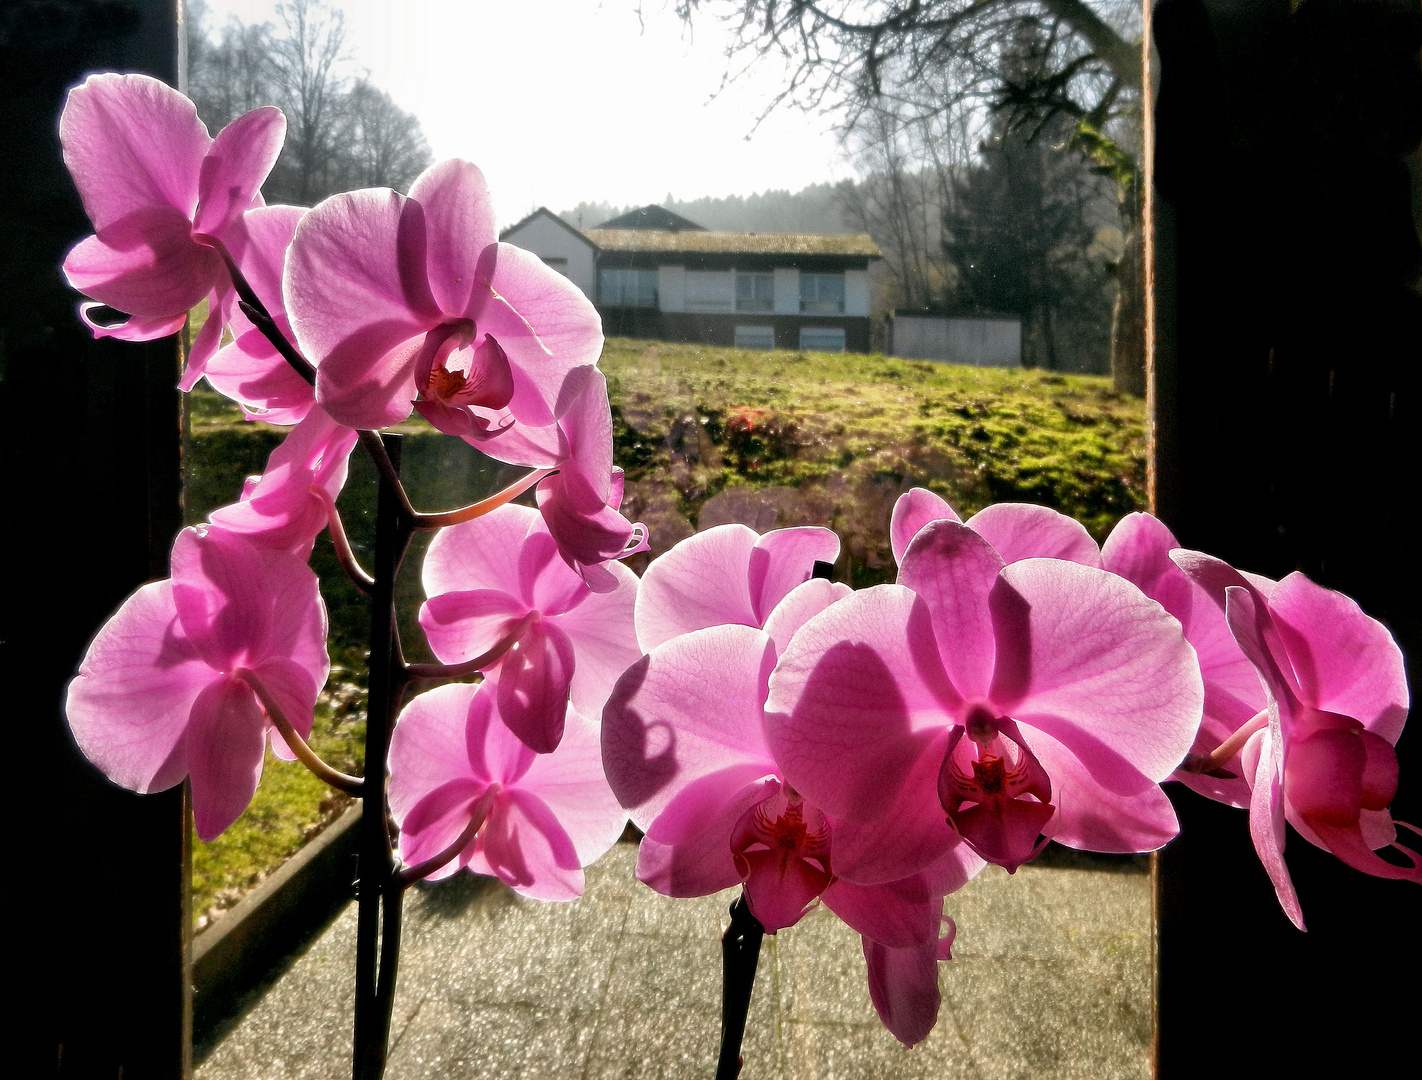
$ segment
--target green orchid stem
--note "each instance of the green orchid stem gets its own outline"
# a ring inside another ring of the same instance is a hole
[[[730,906],[731,922],[722,937],[723,979],[722,1036],[715,1080],[737,1080],[743,1064],[741,1050],[764,930],[763,926],[751,912],[743,893]]]

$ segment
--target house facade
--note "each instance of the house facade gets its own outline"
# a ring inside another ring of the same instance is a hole
[[[710,231],[659,206],[648,206],[586,230],[576,229],[543,207],[507,230],[500,239],[531,251],[571,279],[596,305],[608,335],[764,349],[868,352],[870,345],[871,307],[871,265],[882,257],[869,235],[739,233]]]

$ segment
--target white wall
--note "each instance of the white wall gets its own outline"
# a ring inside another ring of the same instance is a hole
[[[892,356],[980,366],[1017,367],[1021,365],[1021,325],[1018,319],[953,318],[929,316],[894,316],[892,331]]]
[[[547,214],[539,213],[516,230],[512,230],[502,237],[503,241],[528,250],[544,259],[555,258],[567,259],[566,264],[555,267],[578,286],[590,300],[597,301],[597,283],[594,248],[591,242],[577,235],[567,227]]]
[[[867,317],[870,313],[870,286],[868,270],[846,270],[844,274],[845,280],[845,315]]]
[[[659,309],[664,312],[682,312],[686,311],[685,296],[685,267],[680,265],[663,265],[658,267],[659,277]]]
[[[779,314],[798,314],[800,301],[798,268],[774,268],[774,313]]]

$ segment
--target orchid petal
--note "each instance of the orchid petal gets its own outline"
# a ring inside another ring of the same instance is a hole
[[[548,807],[536,795],[518,790],[504,791],[496,800],[483,833],[482,856],[490,871],[517,892],[534,899],[562,901],[575,899],[583,893],[584,877],[573,842]]]
[[[838,558],[840,545],[838,536],[829,529],[818,527],[800,527],[774,530],[760,537],[751,552],[748,569],[750,593],[755,624],[762,627],[773,610],[793,588],[811,579],[816,561],[832,563]]]
[[[1083,525],[1074,519],[1049,508],[1025,503],[997,503],[986,508],[968,519],[965,524],[987,540],[1007,564],[1035,557],[1062,559],[1093,567],[1101,566],[1101,552]]]
[[[167,206],[141,207],[114,221],[98,233],[80,242],[67,254],[62,268],[72,288],[120,311],[155,319],[171,319],[195,306],[226,273],[218,253],[192,240],[190,222],[180,210]]]
[[[451,158],[428,168],[414,182],[408,195],[423,207],[429,231],[428,272],[431,291],[441,310],[449,316],[463,316],[469,307],[479,259],[485,248],[498,241],[492,200],[481,170],[466,161]]]
[[[845,923],[863,936],[891,948],[909,948],[926,945],[937,946],[944,897],[932,894],[921,874],[887,883],[868,886],[837,880],[824,891],[824,903]]]
[[[564,632],[549,622],[534,622],[505,653],[499,665],[497,696],[499,713],[510,729],[531,749],[540,754],[550,753],[558,746],[563,734],[571,681],[576,662],[573,646]]]
[[[647,828],[681,790],[702,777],[739,764],[755,765],[763,776],[778,773],[765,738],[763,711],[767,679],[776,659],[772,643],[762,632],[739,625],[707,628],[667,642],[631,666],[618,681],[603,711],[602,744],[604,764],[612,789],[639,827]]]
[[[1251,837],[1260,860],[1273,885],[1282,908],[1289,919],[1300,930],[1306,929],[1302,912],[1284,857],[1285,833],[1285,812],[1283,792],[1282,745],[1277,720],[1268,728],[1260,731],[1249,740],[1241,756],[1252,782],[1252,797],[1249,819]]]
[[[742,762],[702,776],[682,787],[648,825],[638,853],[637,878],[656,891],[670,897],[704,896],[738,884],[742,880],[731,850],[732,833],[745,812],[766,797],[764,762]]]
[[[1269,608],[1299,684],[1300,696],[1315,708],[1354,717],[1370,730],[1395,744],[1407,717],[1409,697],[1402,653],[1384,625],[1364,614],[1354,601],[1340,593],[1319,586],[1300,573],[1293,573],[1281,580],[1269,600]]]
[[[582,291],[566,277],[549,267],[538,256],[508,244],[499,243],[486,246],[479,260],[476,284],[464,313],[475,320],[480,332],[495,337],[507,354],[514,374],[514,393],[508,407],[521,423],[546,425],[561,417],[571,402],[566,400],[565,382],[576,368],[596,364],[603,345],[600,316]]]
[[[936,1023],[940,1002],[937,967],[938,957],[935,945],[893,950],[865,936],[863,945],[867,968],[870,997],[881,1020],[891,1033],[906,1046],[913,1046],[925,1039]]]
[[[993,617],[988,600],[1003,564],[1002,558],[975,532],[965,526],[945,520],[931,523],[918,532],[905,554],[896,582],[921,596],[932,615],[933,627],[943,665],[957,693],[965,698],[984,698],[992,681],[995,652]]]
[[[932,522],[942,520],[961,522],[961,518],[951,506],[939,496],[925,488],[914,488],[899,497],[892,511],[890,527],[891,545],[895,562],[901,565],[910,543],[921,529]]]
[[[777,652],[783,651],[795,633],[810,619],[834,603],[851,595],[852,591],[848,585],[834,582],[821,578],[813,578],[795,588],[778,603],[765,622],[764,630],[775,643]]]
[[[198,187],[198,203],[194,226],[195,232],[219,236],[243,212],[249,210],[260,197],[259,190],[280,154],[286,131],[286,119],[279,109],[268,106],[251,111],[233,120],[214,139],[202,163]]]
[[[407,865],[415,865],[439,855],[455,842],[469,825],[475,805],[487,788],[477,780],[466,776],[450,780],[426,793],[396,821],[400,828],[400,852],[402,861]],[[456,857],[426,876],[425,880],[438,880],[453,874],[467,864],[479,840],[472,839]],[[392,763],[391,782],[393,787],[395,774]]]
[[[477,768],[471,763],[467,747],[466,719],[477,687],[466,684],[447,684],[416,696],[402,711],[392,732],[389,753],[390,778],[388,795],[391,812],[397,823],[405,821],[417,803],[428,793],[456,781],[475,780],[485,786],[493,779],[487,768]]]
[[[517,783],[519,789],[535,795],[555,817],[571,841],[580,866],[591,865],[615,844],[625,829],[627,816],[610,789],[602,765],[599,725],[575,709],[569,709],[562,738],[555,752],[536,756]]]
[[[68,689],[65,709],[68,723],[81,752],[115,784],[143,793],[166,789],[180,782],[188,772],[184,735],[195,699],[216,676],[183,635],[172,594],[172,581],[166,580],[143,585],[100,627]]]
[[[1115,760],[1157,782],[1169,776],[1189,751],[1203,711],[1203,685],[1194,653],[1184,639],[1179,623],[1127,581],[1106,572],[1055,559],[1029,559],[1007,566],[994,593],[995,630],[1001,647],[991,700],[1002,711],[1055,737],[1096,770]]]
[[[744,525],[727,523],[690,536],[650,563],[642,577],[635,613],[638,642],[646,653],[680,635],[711,626],[734,624],[759,627],[747,572],[758,538],[756,533]]]
[[[64,159],[96,231],[145,206],[170,206],[189,219],[196,209],[200,171],[211,140],[191,101],[174,89],[147,75],[93,74],[81,85],[69,91],[59,127]]]
[[[250,802],[261,774],[265,747],[266,719],[252,690],[237,678],[219,678],[208,685],[195,699],[185,739],[191,784],[193,819],[197,834],[203,842],[211,841],[238,818]]]
[[[894,804],[901,786],[942,730],[945,708],[961,705],[942,671],[929,611],[923,600],[902,586],[876,586],[840,600],[807,622],[787,645],[771,678],[765,725],[768,741],[787,781],[809,801],[834,817],[867,823],[883,818]],[[930,786],[927,798],[936,802]]]

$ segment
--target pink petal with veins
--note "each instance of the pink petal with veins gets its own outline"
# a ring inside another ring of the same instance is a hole
[[[565,633],[547,621],[535,621],[503,656],[499,664],[498,685],[498,709],[505,723],[531,750],[545,755],[556,749],[563,735],[564,720],[569,702],[569,690],[576,661],[572,644]]]
[[[170,206],[189,219],[196,209],[201,165],[212,142],[191,101],[167,85],[145,75],[93,74],[81,85],[69,91],[58,129],[66,163],[94,227],[100,230],[137,209],[152,206]]]
[[[766,743],[762,710],[766,681],[775,662],[774,647],[762,632],[739,625],[707,628],[667,642],[630,667],[618,681],[603,711],[602,741],[603,761],[612,790],[637,824],[645,830],[683,789],[705,776],[739,765],[754,766],[760,776],[775,775],[778,769]]]
[[[968,519],[965,524],[989,542],[1006,563],[1037,557],[1061,559],[1093,567],[1101,566],[1101,554],[1097,545],[1083,526],[1074,519],[1043,506],[1023,503],[999,503],[988,507]]]
[[[81,241],[67,254],[62,268],[71,287],[114,309],[150,319],[172,319],[194,307],[227,274],[217,252],[192,240],[189,220],[180,210],[167,206],[141,207],[113,222],[98,233]]]
[[[236,118],[221,131],[208,149],[200,169],[197,211],[193,226],[197,233],[220,236],[239,215],[257,205],[261,205],[259,190],[280,154],[286,131],[286,119],[275,107],[262,107]]]
[[[532,253],[502,242],[485,248],[479,261],[476,285],[464,313],[475,320],[481,332],[495,337],[508,355],[514,371],[514,392],[509,408],[521,423],[544,426],[562,417],[572,404],[569,377],[576,368],[595,365],[604,346],[599,314],[579,288]]]
[[[114,782],[124,788],[145,793],[166,789],[182,781],[188,770],[184,736],[194,701],[215,675],[183,635],[172,594],[172,581],[165,580],[142,586],[100,627],[68,689],[65,709],[70,729],[81,752]]]
[[[194,702],[185,739],[192,793],[193,822],[200,840],[211,841],[235,821],[250,802],[261,774],[265,747],[266,719],[252,690],[243,681],[221,677],[205,687]]]
[[[902,560],[897,582],[922,597],[930,610],[943,664],[955,690],[964,698],[985,697],[993,677],[996,649],[989,598],[1003,564],[1002,558],[977,533],[963,525],[944,520],[925,526],[914,538]]]
[[[495,875],[520,894],[539,900],[566,901],[575,899],[583,893],[584,875],[573,842],[552,812],[536,795],[522,790],[504,791],[497,797],[481,838],[480,858],[472,859],[469,866],[479,872],[480,861]]]
[[[939,496],[925,488],[915,488],[899,497],[892,511],[890,527],[891,546],[896,563],[902,564],[904,556],[912,540],[922,528],[934,521],[943,520],[961,523],[961,518],[949,504]]]
[[[468,162],[454,159],[438,163],[421,174],[410,189],[409,197],[424,206],[429,238],[428,254],[429,280],[432,293],[441,310],[451,315],[463,315],[468,311],[480,255],[489,245],[497,242],[493,204],[484,177],[478,168]]]

